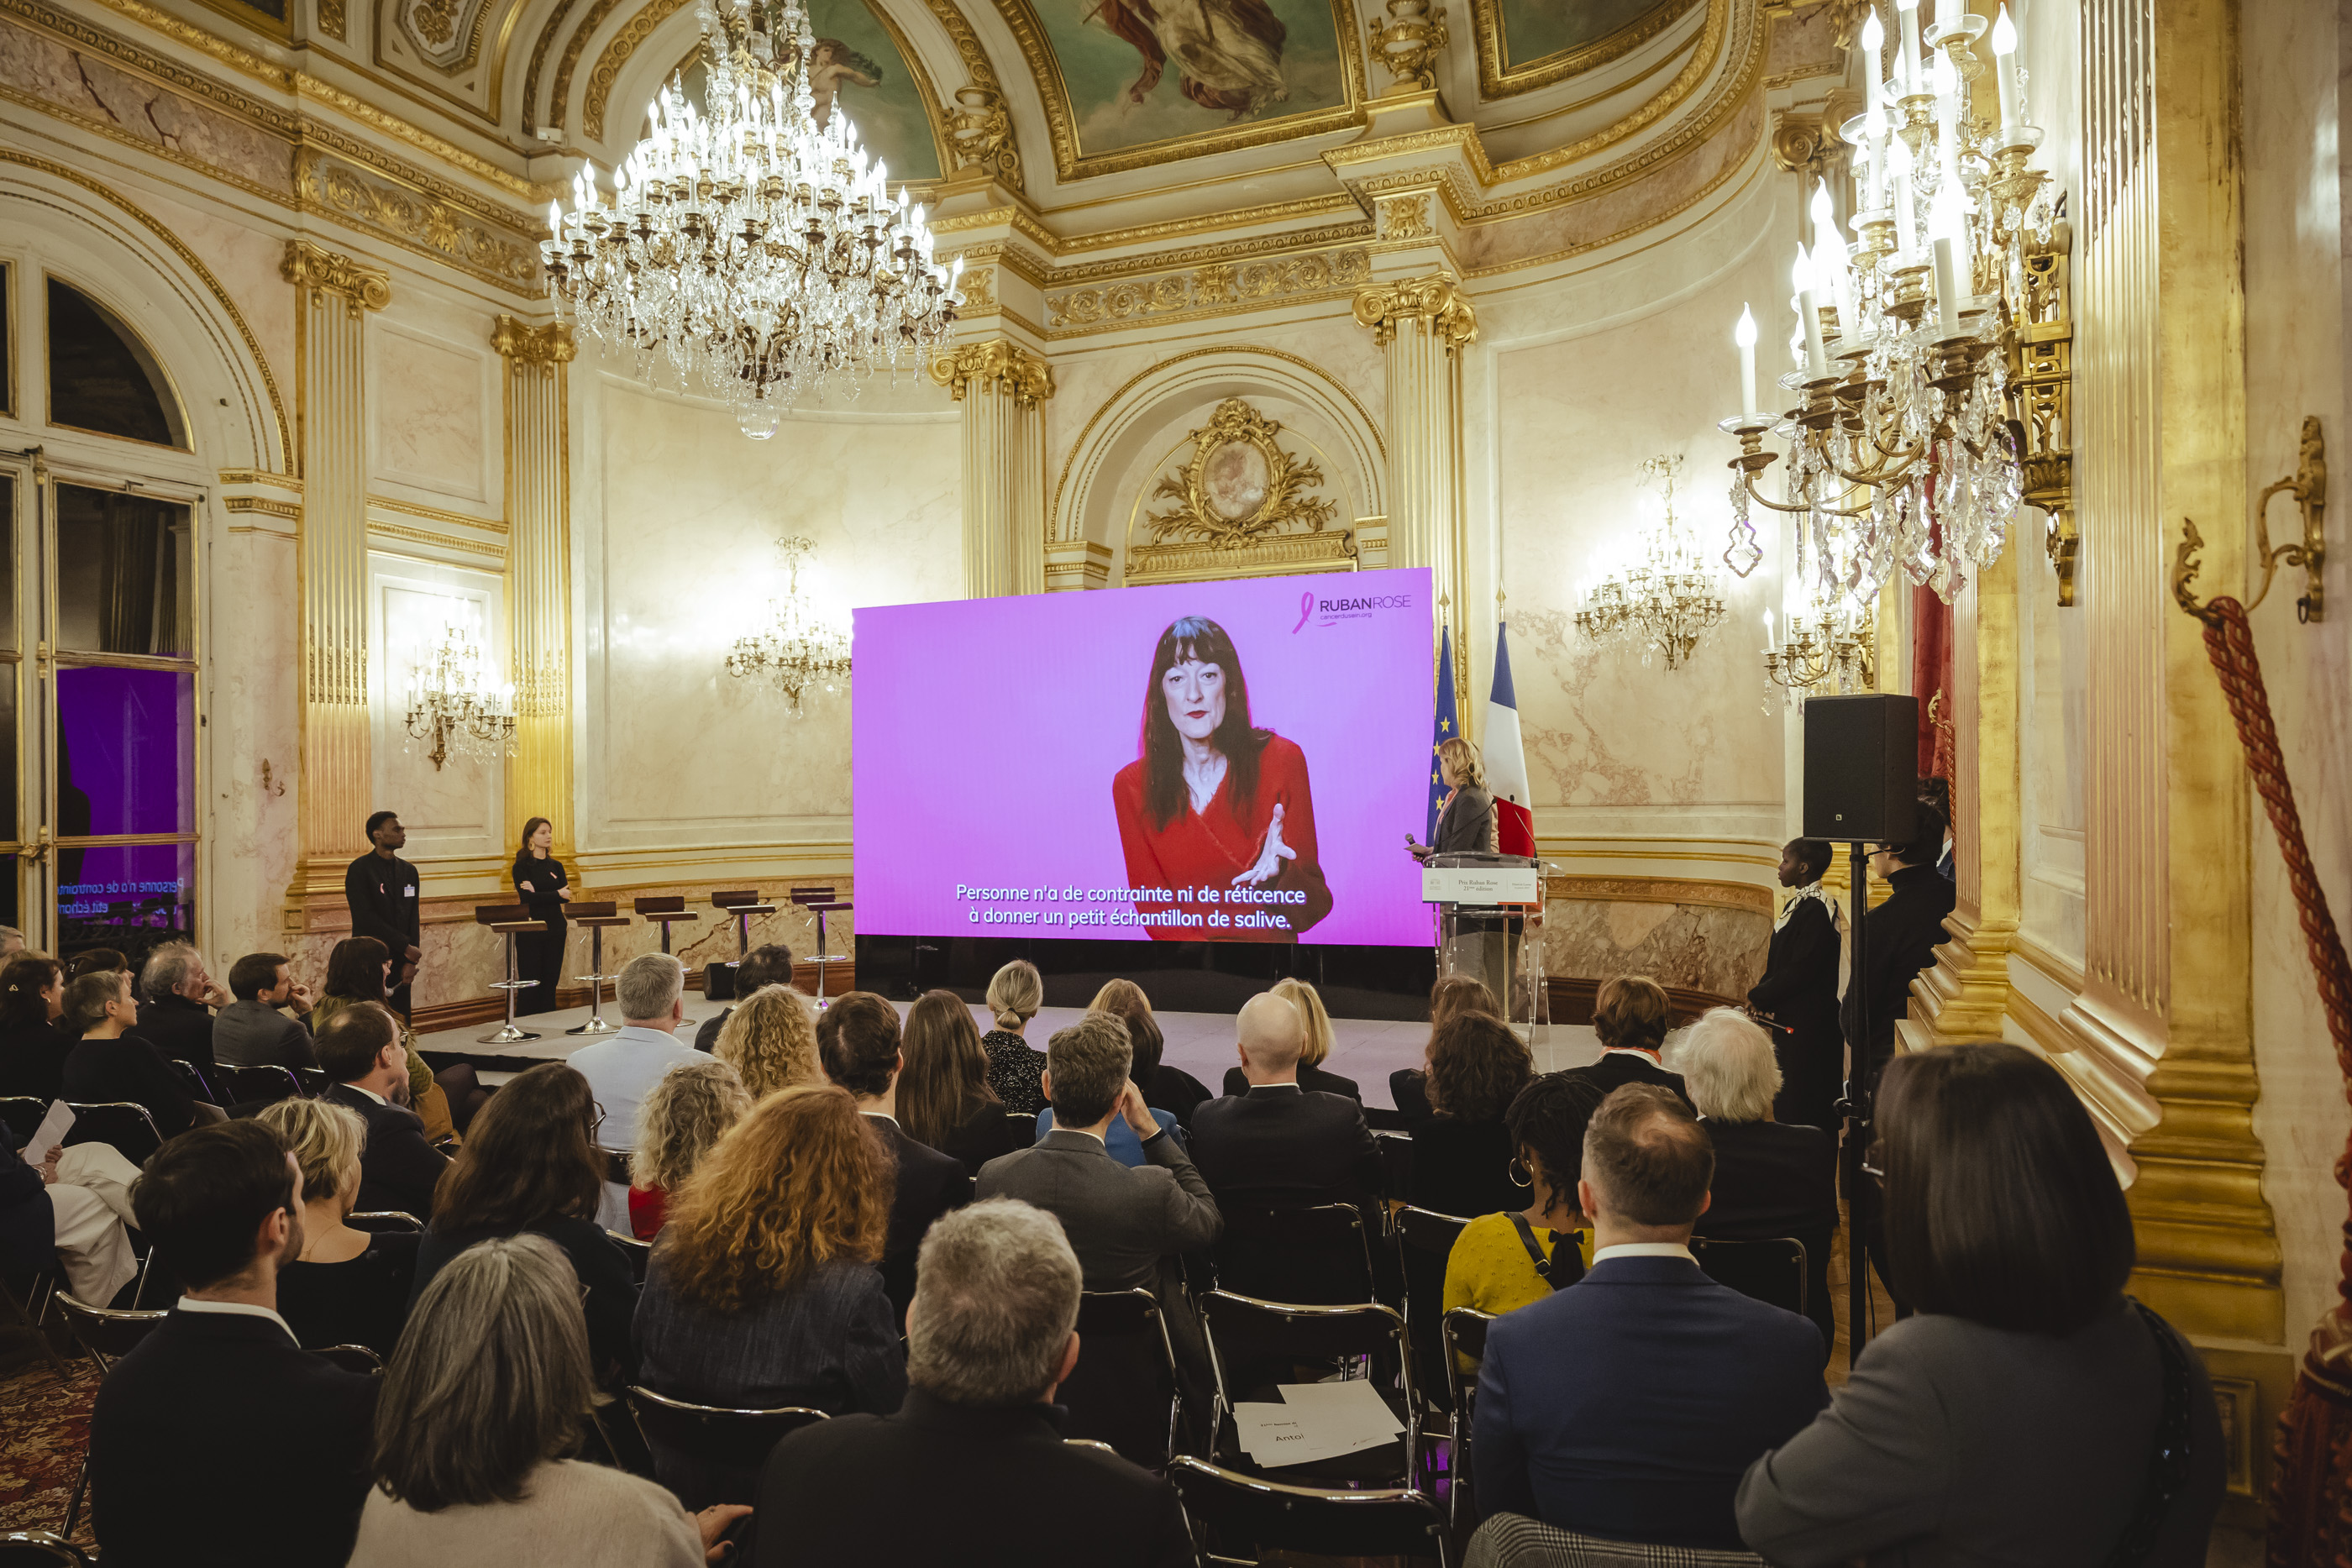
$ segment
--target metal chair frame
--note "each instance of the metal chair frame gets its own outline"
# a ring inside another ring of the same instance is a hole
[[[309,1097],[299,1079],[287,1067],[276,1063],[226,1068],[231,1103],[268,1099],[274,1103],[278,1100]],[[256,1089],[266,1085],[266,1093],[251,1092],[247,1086],[249,1074]]]
[[[616,1032],[619,1027],[603,1019],[601,1006],[604,983],[618,977],[602,973],[602,937],[604,929],[624,927],[633,923],[631,917],[618,915],[612,901],[582,904],[568,913],[569,918],[591,931],[592,943],[591,974],[573,977],[587,983],[591,991],[592,1019],[564,1031],[568,1035],[596,1037]]]
[[[505,979],[490,983],[490,988],[505,993],[505,1021],[499,1030],[478,1039],[477,1044],[511,1044],[540,1039],[538,1032],[523,1030],[517,1024],[516,999],[519,990],[536,988],[538,980],[518,977],[517,937],[523,933],[546,930],[544,919],[530,918],[527,904],[483,905],[476,909],[475,921],[505,937]]]
[[[82,1303],[69,1293],[59,1290],[55,1296],[71,1330],[104,1378],[114,1361],[130,1351],[170,1314],[163,1310],[119,1311]],[[89,1479],[89,1448],[87,1436],[83,1458],[60,1534],[71,1538],[78,1521]]]
[[[5,1280],[0,1280],[0,1301],[5,1301],[21,1325],[37,1339],[61,1382],[70,1381],[70,1369],[44,1330],[48,1305],[58,1292],[58,1282],[53,1258],[50,1264],[34,1271],[27,1298],[20,1300]]]
[[[1475,1471],[1470,1459],[1476,1385],[1475,1377],[1465,1377],[1459,1362],[1465,1354],[1483,1363],[1487,1332],[1496,1316],[1468,1307],[1458,1307],[1446,1311],[1441,1319],[1440,1336],[1445,1379],[1454,1413],[1453,1447],[1449,1472],[1448,1513],[1457,1533],[1463,1522],[1463,1498]]]
[[[1224,1223],[1220,1243],[1239,1239],[1279,1244],[1287,1241],[1305,1244],[1297,1238],[1285,1235],[1285,1218],[1326,1217],[1343,1212],[1354,1228],[1362,1264],[1363,1301],[1373,1301],[1379,1282],[1373,1269],[1368,1222],[1358,1206],[1344,1203],[1324,1204],[1293,1208],[1252,1202],[1219,1206]]]
[[[42,1531],[0,1532],[0,1563],[11,1568],[28,1563],[46,1563],[57,1568],[90,1568],[92,1560],[78,1547],[59,1535]]]
[[[1038,1135],[1034,1114],[1009,1112],[1004,1114],[1015,1151],[1035,1146]]]
[[[1334,1525],[1344,1531],[1371,1527],[1359,1524],[1363,1516],[1400,1515],[1415,1521],[1412,1531],[1432,1542],[1440,1568],[1454,1568],[1448,1522],[1436,1502],[1416,1489],[1357,1490],[1309,1488],[1265,1479],[1181,1455],[1170,1462],[1167,1478],[1176,1486],[1189,1525],[1195,1530],[1195,1557],[1200,1568],[1248,1568],[1263,1557],[1236,1558],[1210,1552],[1202,1526],[1215,1524],[1214,1514],[1239,1511],[1218,1506],[1212,1500],[1221,1496],[1262,1516],[1251,1532],[1255,1536],[1267,1521],[1282,1521],[1286,1526],[1275,1532],[1287,1539],[1254,1542],[1258,1551],[1300,1550],[1319,1554],[1333,1552]],[[1355,1537],[1338,1541],[1339,1554],[1353,1557],[1416,1556],[1415,1542],[1400,1524],[1398,1540],[1387,1542]]]
[[[793,1431],[830,1419],[828,1414],[810,1407],[733,1408],[702,1406],[669,1397],[640,1385],[629,1385],[624,1395],[635,1426],[649,1454],[658,1458],[660,1447],[656,1440],[656,1430],[673,1437],[693,1433],[687,1442],[671,1442],[671,1449],[705,1464],[740,1465],[744,1455],[730,1444],[730,1437],[740,1439],[748,1433],[755,1438],[772,1427],[761,1456],[750,1468],[757,1469],[775,1442]]]
[[[1715,1271],[1706,1268],[1709,1253],[1731,1260],[1744,1256],[1768,1260],[1770,1255],[1765,1249],[1790,1249],[1796,1291],[1794,1306],[1790,1308],[1801,1316],[1807,1313],[1810,1289],[1808,1251],[1802,1240],[1790,1237],[1731,1240],[1693,1236],[1690,1245],[1695,1258],[1712,1279]],[[1787,1301],[1765,1297],[1752,1297],[1774,1305],[1788,1306]]]
[[[424,1224],[414,1216],[396,1210],[358,1211],[345,1216],[343,1223],[349,1228],[373,1234],[417,1233],[424,1229]]]
[[[621,1232],[614,1231],[608,1228],[605,1233],[624,1252],[629,1260],[632,1271],[638,1285],[642,1286],[645,1281],[653,1247],[652,1243]]]
[[[1234,1392],[1229,1387],[1225,1352],[1220,1346],[1216,1325],[1220,1318],[1260,1319],[1255,1337],[1279,1342],[1281,1333],[1266,1333],[1270,1318],[1285,1328],[1321,1327],[1327,1330],[1342,1329],[1349,1319],[1378,1327],[1352,1348],[1341,1343],[1284,1351],[1278,1343],[1268,1347],[1307,1361],[1340,1355],[1368,1362],[1380,1347],[1374,1340],[1385,1340],[1394,1350],[1405,1404],[1404,1477],[1418,1477],[1421,1466],[1420,1407],[1404,1320],[1395,1310],[1377,1301],[1341,1305],[1319,1305],[1271,1301],[1220,1289],[1208,1292],[1202,1301],[1202,1317],[1215,1385],[1216,1406],[1210,1446],[1213,1456],[1224,1422],[1234,1416]],[[1227,1338],[1238,1337],[1235,1329],[1228,1329]]]
[[[67,1135],[68,1145],[89,1142],[103,1142],[113,1147],[133,1165],[143,1166],[145,1160],[163,1145],[163,1139],[147,1107],[136,1102],[113,1102],[81,1103],[68,1102],[68,1108],[76,1114],[76,1124]],[[110,1135],[103,1131],[93,1133],[88,1129],[95,1113],[112,1113],[94,1118],[100,1130],[110,1121],[129,1121],[132,1113],[151,1142],[149,1146],[137,1153],[116,1140],[131,1128],[118,1129]]]
[[[221,1103],[214,1088],[202,1072],[191,1062],[184,1059],[169,1059],[169,1065],[177,1071],[199,1100],[218,1106]]]
[[[37,1096],[0,1096],[0,1126],[5,1126],[16,1138],[29,1138],[45,1116],[49,1102]]]
[[[1170,1392],[1169,1414],[1162,1458],[1146,1468],[1160,1469],[1178,1453],[1183,1404],[1182,1386],[1166,1320],[1156,1297],[1150,1290],[1139,1287],[1124,1291],[1082,1292],[1076,1329],[1082,1343],[1122,1336],[1119,1330],[1102,1326],[1099,1318],[1114,1310],[1112,1303],[1127,1302],[1148,1324],[1152,1332],[1145,1337],[1159,1347],[1160,1370]],[[1090,1330],[1088,1307],[1094,1307],[1097,1321]],[[1096,1442],[1095,1446],[1110,1449],[1110,1445]]]
[[[370,1347],[354,1343],[341,1343],[317,1349],[308,1353],[330,1362],[342,1370],[362,1375],[380,1375],[383,1365],[382,1358]]]

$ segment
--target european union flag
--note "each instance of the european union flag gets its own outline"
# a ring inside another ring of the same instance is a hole
[[[1436,758],[1436,748],[1461,733],[1450,641],[1450,628],[1442,628],[1437,681],[1427,818],[1423,841],[1434,844],[1440,813],[1448,790]]]

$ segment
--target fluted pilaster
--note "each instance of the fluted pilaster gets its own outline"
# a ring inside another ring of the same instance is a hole
[[[577,351],[571,328],[560,322],[538,327],[501,314],[496,322],[491,344],[507,361],[504,395],[505,503],[510,531],[507,580],[508,622],[517,711],[516,753],[506,772],[506,810],[510,833],[531,815],[547,815],[555,824],[558,854],[570,853],[572,827],[567,366]]]
[[[1042,402],[1055,394],[1050,367],[1042,360],[1004,339],[962,345],[934,359],[929,374],[961,404],[963,560],[967,598],[1037,593],[1045,591],[1045,462]]]

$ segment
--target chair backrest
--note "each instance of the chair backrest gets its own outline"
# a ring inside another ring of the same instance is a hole
[[[1807,1250],[1802,1242],[1793,1237],[1748,1240],[1721,1240],[1694,1237],[1690,1244],[1696,1260],[1709,1277],[1743,1294],[1803,1315],[1808,1306]]]
[[[0,1568],[89,1568],[90,1559],[77,1546],[50,1531],[10,1531],[0,1534]]]
[[[63,1311],[70,1329],[103,1368],[131,1351],[169,1315],[163,1310],[119,1311],[88,1305],[62,1290],[54,1298]]]
[[[1381,1156],[1382,1197],[1391,1203],[1405,1203],[1410,1198],[1412,1150],[1412,1138],[1410,1132],[1395,1130],[1375,1130],[1373,1134]]]
[[[1464,1568],[1767,1568],[1767,1559],[1744,1551],[1661,1545],[1592,1537],[1549,1525],[1524,1515],[1506,1512],[1487,1516],[1469,1542]]]
[[[295,1070],[303,1093],[306,1097],[316,1098],[323,1094],[331,1084],[332,1081],[323,1070],[313,1067],[299,1067]]]
[[[1440,1320],[1443,1316],[1445,1271],[1454,1244],[1469,1220],[1408,1205],[1395,1213],[1399,1268],[1404,1283],[1406,1314],[1420,1389],[1432,1408],[1452,1411],[1451,1385],[1441,1368]]]
[[[1331,1204],[1293,1207],[1247,1202],[1220,1203],[1224,1227],[1217,1245],[1218,1281],[1236,1292],[1272,1301],[1327,1304],[1370,1301],[1376,1293],[1364,1218],[1353,1205]]]
[[[1213,1560],[1252,1562],[1269,1551],[1296,1551],[1333,1557],[1415,1557],[1450,1563],[1444,1514],[1430,1498],[1418,1490],[1324,1490],[1286,1485],[1234,1472],[1185,1455],[1171,1459],[1167,1473],[1194,1526],[1207,1528]]]
[[[633,1236],[607,1229],[606,1234],[628,1257],[633,1274],[637,1283],[642,1286],[645,1281],[652,1250],[652,1242],[638,1239]]]
[[[1071,1437],[1099,1440],[1135,1464],[1158,1469],[1174,1450],[1179,1390],[1172,1344],[1156,1297],[1147,1289],[1083,1293],[1076,1326],[1083,1349],[1076,1368],[1056,1391],[1055,1401],[1068,1411],[1063,1428]]]
[[[723,910],[759,904],[761,901],[756,889],[714,891],[710,896],[713,905]]]
[[[68,1145],[96,1142],[109,1144],[132,1164],[141,1166],[159,1149],[163,1141],[146,1107],[133,1101],[81,1104],[68,1103],[77,1118],[66,1139]]]
[[[344,1343],[321,1348],[310,1353],[321,1358],[345,1371],[363,1375],[379,1375],[383,1370],[383,1361],[373,1349],[363,1345]]]
[[[1441,1321],[1440,1338],[1444,1378],[1450,1408],[1465,1412],[1475,1392],[1475,1365],[1466,1369],[1461,1364],[1465,1357],[1474,1364],[1483,1361],[1488,1330],[1496,1316],[1466,1306],[1445,1311]]]
[[[1374,1301],[1339,1306],[1263,1301],[1220,1289],[1202,1297],[1202,1309],[1218,1391],[1228,1409],[1247,1385],[1235,1386],[1237,1371],[1269,1360],[1299,1363],[1379,1358],[1400,1368],[1407,1396],[1412,1397],[1415,1385],[1406,1349],[1405,1322],[1393,1309]]]
[[[35,1096],[0,1096],[0,1123],[18,1140],[28,1138],[38,1127],[46,1113],[48,1102]]]
[[[386,1210],[355,1212],[345,1216],[344,1224],[351,1228],[373,1234],[422,1232],[424,1226],[416,1218],[403,1211]]]
[[[600,1151],[604,1155],[606,1181],[626,1187],[632,1185],[633,1177],[632,1155],[631,1151],[604,1149]]]
[[[642,1386],[632,1386],[626,1390],[627,1401],[649,1448],[670,1452],[705,1464],[757,1471],[776,1442],[788,1432],[828,1419],[825,1412],[805,1407],[741,1410],[699,1406],[667,1397]]]
[[[170,1059],[170,1065],[179,1075],[195,1097],[204,1102],[215,1104],[219,1103],[211,1086],[193,1063],[182,1059]]]
[[[305,1097],[301,1083],[288,1068],[274,1063],[226,1069],[230,1092],[235,1102],[259,1102],[272,1103],[288,1099]]]
[[[1030,1113],[1009,1112],[1005,1113],[1007,1132],[1015,1151],[1034,1147],[1038,1135],[1036,1116]]]

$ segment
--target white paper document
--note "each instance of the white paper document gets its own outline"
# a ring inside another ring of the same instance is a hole
[[[1370,1383],[1353,1379],[1332,1383],[1278,1385],[1283,1403],[1242,1403],[1234,1406],[1238,1442],[1255,1462],[1267,1466],[1291,1465],[1335,1458],[1386,1445],[1405,1428]]]
[[[53,1102],[44,1118],[22,1150],[26,1164],[40,1165],[50,1148],[60,1146],[77,1118],[68,1103],[60,1099]]]

